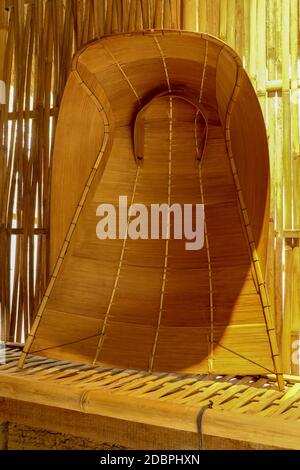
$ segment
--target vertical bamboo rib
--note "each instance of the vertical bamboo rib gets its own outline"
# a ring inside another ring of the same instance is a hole
[[[115,296],[118,286],[121,272],[124,258],[127,238],[128,229],[130,220],[130,217],[128,217],[127,222],[126,233],[123,241],[122,246],[119,262],[112,291],[106,311],[104,315],[104,318],[101,330],[99,334],[99,340],[97,346],[93,363],[95,365],[100,361],[100,357],[102,349],[104,344],[107,331],[108,323],[110,316],[111,308],[112,308]],[[133,205],[136,195],[136,191],[141,167],[137,166],[135,179],[134,181],[131,198],[130,205]]]
[[[94,15],[95,23],[95,35],[98,39],[99,38],[104,35],[105,25],[105,2],[100,2],[97,0],[93,0]],[[129,3],[128,2],[128,0],[124,0],[124,3]],[[127,8],[127,4],[125,6],[126,11],[128,7]],[[125,26],[124,27],[124,31],[126,31]],[[124,21],[125,25],[126,21]]]
[[[154,35],[153,37],[155,44],[156,44],[160,54],[162,61],[165,74],[168,91],[171,92],[171,86],[168,69],[167,67],[166,60],[164,53],[159,42],[159,41],[158,37]]]
[[[25,94],[25,75],[29,33],[29,23],[26,19],[26,26],[25,23],[25,15],[23,2],[19,0],[15,0],[14,5],[16,15],[14,25],[16,46],[15,53],[15,91],[17,99],[17,121],[16,146],[13,172],[14,170],[13,184],[8,205],[8,212],[9,224],[12,225],[15,198],[14,200],[15,189],[17,194],[16,196],[17,204],[16,210],[17,214],[17,227],[22,226],[24,221],[23,200],[23,192],[24,170],[25,163],[23,159],[23,141],[24,137],[23,118],[23,106]],[[23,323],[25,321],[25,331],[27,328],[24,309],[25,304],[24,291],[24,277],[23,266],[24,254],[22,248],[22,241],[20,237],[17,237],[17,251],[15,269],[16,275],[14,280],[18,280],[15,285],[14,300],[14,309],[13,311],[16,321],[15,325],[16,329],[16,341],[20,341]]]
[[[8,17],[7,13],[5,9],[5,0],[1,0],[0,3],[0,54],[1,52],[0,59],[0,79],[3,80],[4,76],[4,59],[5,47],[7,39],[8,27]]]
[[[143,29],[150,29],[151,27],[151,13],[149,9],[150,5],[150,2],[145,0],[143,0],[141,1],[142,11]]]
[[[42,225],[41,184],[41,159],[42,157],[40,133],[41,135],[42,109],[40,106],[41,100],[40,96],[41,94],[43,79],[43,65],[42,61],[43,39],[43,23],[44,11],[43,4],[39,3],[36,5],[35,20],[35,30],[36,34],[35,47],[35,63],[33,103],[34,107],[38,110],[38,119],[34,122],[33,129],[33,134],[34,140],[32,140],[33,145],[31,150],[33,162],[33,172],[32,201],[37,200],[36,214],[37,220],[37,224],[40,228]],[[38,304],[41,301],[43,273],[43,238],[38,236],[37,247],[37,258],[35,292],[36,292],[34,304],[34,314],[36,313]],[[39,80],[41,80],[41,86],[39,86]]]
[[[227,7],[227,36],[226,40],[229,45],[234,49],[235,49],[236,32],[236,22],[237,18],[236,16],[237,14],[236,9],[235,0],[228,0]],[[240,25],[238,25],[238,28],[240,28]]]
[[[210,249],[209,239],[208,235],[207,224],[208,223],[204,222],[205,240],[205,244],[207,255],[208,270],[209,286],[209,296],[210,318],[210,329],[208,341],[208,373],[213,373],[214,367],[214,313],[213,276]],[[201,165],[199,167],[199,178],[200,186],[201,200],[202,204],[205,204],[202,176]]]
[[[149,362],[149,371],[150,373],[153,369],[160,330],[164,304],[165,291],[167,279],[168,266],[169,246],[169,238],[168,236],[170,232],[170,218],[168,218],[167,235],[165,246],[165,251],[164,264],[162,276],[162,282],[159,309],[156,328],[155,335]],[[172,175],[172,158],[173,136],[173,99],[171,96],[169,99],[169,141],[168,164],[168,201],[167,203],[170,208],[171,202]]]
[[[80,0],[76,3],[72,3],[72,12],[74,20],[74,32],[76,48],[80,48],[82,44],[83,28],[83,24],[82,20],[83,14],[83,2],[84,1]]]
[[[117,0],[115,0],[113,1],[112,10],[112,18],[111,27],[111,31],[113,34],[118,32],[119,30],[119,25],[118,8],[118,4]]]
[[[32,62],[33,40],[31,32],[31,26],[33,18],[33,6],[29,5],[27,10],[26,27],[28,30],[29,39],[28,40],[28,50],[24,52],[28,58],[26,77],[25,95],[24,132],[24,179],[23,183],[24,187],[24,196],[23,194],[24,207],[23,228],[24,226],[22,254],[23,296],[23,304],[24,312],[23,310],[25,336],[27,336],[30,326],[30,314],[33,298],[32,291],[30,297],[30,282],[33,274],[27,255],[33,234],[33,225],[31,221],[32,204],[30,200],[30,172],[31,168],[30,163],[30,147],[29,138],[30,120],[29,116],[30,108],[30,90],[31,82]]]

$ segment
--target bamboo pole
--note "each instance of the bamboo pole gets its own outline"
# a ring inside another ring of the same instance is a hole
[[[292,270],[293,264],[293,250],[291,245],[287,245],[285,251],[285,294],[284,317],[282,337],[282,360],[284,373],[289,374],[291,371],[291,346],[292,340],[291,336],[292,320],[292,307],[293,287],[289,277]]]
[[[244,15],[245,14],[244,7],[244,0],[236,0],[236,21],[235,36],[236,50],[239,55],[241,59],[243,59],[244,49],[245,22]]]
[[[129,15],[128,24],[128,31],[130,32],[135,30],[136,18],[136,13],[137,1],[139,0],[131,0],[130,5]],[[164,0],[160,0],[162,1]]]
[[[165,0],[164,3],[164,29],[171,29],[172,19],[170,4],[170,0]]]
[[[183,29],[185,30],[192,31],[196,31],[197,29],[197,1],[195,0],[182,0],[183,24]]]
[[[6,340],[6,332],[9,322],[9,305],[7,305],[7,274],[7,240],[1,215],[3,206],[3,202],[5,199],[5,188],[6,166],[7,152],[5,144],[5,136],[7,132],[7,105],[4,103],[0,105],[0,279],[1,277],[0,287],[0,340]],[[5,10],[5,1],[1,0],[0,3],[0,79],[5,82],[6,76],[4,68],[6,56],[6,46],[8,35],[8,16]]]
[[[285,8],[283,8],[282,15],[282,64],[282,82],[283,86],[282,93],[283,117],[283,150],[284,172],[284,219],[285,229],[288,230],[292,227],[292,195],[291,150],[291,114],[290,91],[290,81],[289,77],[290,71],[290,2],[286,2]]]
[[[275,317],[275,324],[278,340],[281,339],[282,314],[281,309],[278,309],[275,300],[275,294],[276,290],[275,283],[275,275],[276,277],[275,264],[276,236],[275,226],[276,220],[276,210],[275,205],[276,195],[275,184],[272,183],[276,180],[276,156],[277,152],[276,143],[276,103],[277,97],[274,91],[268,91],[268,108],[267,120],[269,148],[271,178],[270,197],[270,217],[269,236],[268,253],[266,275],[266,280],[269,292],[270,301]],[[275,5],[273,0],[268,0],[267,5],[267,55],[268,59],[267,64],[268,80],[275,80],[276,76],[276,24],[274,23],[275,11]],[[281,266],[280,273],[281,275]]]
[[[249,74],[250,60],[250,1],[252,0],[244,0],[244,8],[243,39],[244,46],[243,49],[243,57],[241,57],[248,72]]]
[[[180,29],[180,16],[179,18],[180,13],[179,4],[177,0],[170,0],[170,6],[171,24],[171,28],[174,29]]]
[[[198,28],[199,32],[208,32],[207,27],[207,4],[206,0],[199,0],[198,9],[198,24],[199,24]]]
[[[300,308],[299,310],[300,300],[299,282],[300,276],[300,255],[299,238],[294,241],[293,253],[292,276],[292,302],[291,309],[292,313],[291,328],[291,345],[294,341],[298,341],[300,337]],[[296,375],[300,375],[300,362],[294,364],[291,360],[291,368],[292,374]]]
[[[291,114],[290,91],[290,83],[289,79],[290,69],[290,2],[287,2],[282,12],[282,28],[281,33],[282,55],[282,82],[283,86],[282,93],[282,112],[283,132],[282,136],[283,148],[283,178],[284,200],[284,230],[290,230],[293,224],[292,209],[292,172],[291,149]],[[282,352],[284,359],[284,371],[289,373],[291,364],[291,344],[292,324],[291,320],[292,316],[292,278],[293,252],[287,239],[285,250],[286,259],[285,272],[285,296],[282,343]]]
[[[7,39],[8,27],[8,17],[7,12],[5,9],[5,0],[0,0],[0,80],[3,80],[4,76],[4,60],[5,48]]]
[[[219,34],[219,38],[225,42],[227,38],[227,4],[228,0],[222,0],[220,3],[220,17]]]
[[[250,0],[250,34],[249,43],[250,41],[249,48],[249,74],[255,88],[256,88],[256,63],[257,57],[256,59],[257,51],[257,0]]]
[[[220,0],[216,0],[212,2],[207,2],[207,8],[206,6],[207,16],[207,32],[217,37],[218,37],[219,33],[220,23],[220,6],[221,2]]]
[[[7,207],[9,195],[9,190],[12,161],[12,149],[14,144],[15,128],[15,120],[12,124],[11,129],[9,129],[8,120],[8,111],[10,100],[10,91],[12,75],[14,38],[13,25],[13,17],[10,16],[8,33],[4,59],[5,69],[4,78],[6,85],[6,101],[1,110],[3,143],[2,154],[4,158],[1,162],[1,174],[2,184],[0,206],[0,225],[2,226],[1,235],[1,310],[1,336],[3,340],[9,338],[9,334],[11,315],[11,301],[10,297],[11,289],[10,283],[11,247],[11,239],[8,235],[6,230],[7,224]],[[12,145],[9,145],[9,138]]]
[[[293,172],[293,223],[295,231],[300,229],[300,146],[299,139],[300,141],[299,104],[299,73],[298,66],[300,58],[300,44],[298,39],[300,24],[300,4],[295,0],[291,0],[291,23],[290,34],[291,56],[291,102],[292,136],[292,150]]]
[[[275,252],[272,252],[273,236],[270,240],[269,249],[270,256],[269,265],[274,266],[274,273],[268,281],[274,286],[271,299],[276,311],[276,327],[279,334],[281,330],[282,304],[282,258],[284,229],[294,231],[300,228],[299,192],[300,188],[299,161],[299,114],[297,97],[299,93],[299,45],[297,39],[299,27],[299,2],[295,0],[220,0],[214,2],[206,0],[110,0],[105,1],[87,0],[65,1],[53,0],[25,1],[25,8],[21,0],[7,0],[8,12],[3,11],[4,0],[0,0],[0,51],[6,42],[5,67],[0,63],[0,77],[4,75],[8,88],[13,81],[15,92],[13,109],[9,113],[6,105],[1,108],[1,133],[4,144],[0,151],[0,204],[1,222],[7,229],[1,231],[0,251],[1,257],[1,325],[6,322],[14,340],[22,334],[24,321],[30,311],[33,318],[32,303],[37,307],[46,283],[46,259],[49,248],[45,244],[49,220],[48,202],[51,171],[51,159],[47,160],[52,148],[55,129],[56,114],[54,114],[52,140],[48,135],[52,109],[58,110],[73,53],[87,41],[111,32],[180,26],[194,30],[207,31],[229,42],[245,60],[246,66],[257,89],[268,122],[272,179],[271,202],[271,234],[276,232]],[[291,334],[296,335],[299,328],[300,307],[296,294],[299,283],[299,272],[297,247],[294,243],[292,268],[284,273],[293,285],[292,298],[285,301],[292,309]],[[12,264],[10,252],[12,237],[16,237],[16,261]],[[25,236],[11,232],[12,225],[17,224],[17,230],[25,229]],[[34,245],[38,237],[37,260],[33,262]],[[21,156],[26,155],[26,147],[31,149],[28,164]],[[11,267],[13,274],[13,287],[11,293],[9,282]],[[266,28],[265,11],[268,16],[268,37],[266,45]],[[25,28],[28,12],[32,18]],[[17,190],[17,207],[16,212],[14,194]],[[6,150],[9,141],[16,146]],[[36,222],[34,206],[38,200]],[[55,103],[49,107],[50,94]],[[34,58],[25,60],[26,52]],[[8,119],[14,120],[8,128]],[[33,79],[29,80],[31,67]],[[19,124],[24,121],[24,131]],[[9,16],[10,33],[7,28]],[[25,260],[29,252],[29,263]],[[266,67],[269,74],[265,78]],[[44,53],[47,60],[43,62]],[[16,59],[11,63],[14,54]]]
[[[93,0],[94,13],[95,23],[95,35],[98,39],[99,38],[104,35],[105,27],[105,2],[100,2],[97,0]],[[128,8],[127,3],[128,5],[128,0],[124,0],[125,6],[125,10],[126,12]],[[126,22],[124,18],[124,26],[122,30],[127,31],[126,27],[125,26]],[[125,14],[124,17],[125,19]]]
[[[281,94],[277,93],[275,96],[275,116],[276,124],[274,137],[276,149],[274,177],[272,183],[274,187],[275,197],[274,205],[275,209],[275,226],[276,234],[274,278],[274,288],[275,292],[274,296],[276,316],[278,328],[277,329],[279,335],[280,341],[282,336],[283,318],[283,256],[284,252],[283,229],[283,169],[282,146],[283,127],[282,116],[282,103]],[[275,24],[275,48],[276,68],[275,72],[277,77],[281,77],[282,68],[280,59],[282,54],[281,36],[282,22],[282,0],[276,0],[275,7],[275,14],[272,20]]]
[[[112,24],[113,6],[113,0],[107,0],[106,13],[106,18],[105,33],[107,34],[111,34],[112,30]]]
[[[8,450],[8,422],[0,422],[0,449],[1,451],[6,450]]]

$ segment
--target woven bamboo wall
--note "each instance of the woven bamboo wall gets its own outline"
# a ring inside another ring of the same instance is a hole
[[[1,233],[0,246],[1,276],[0,292],[1,308],[1,338],[19,342],[24,340],[44,290],[48,276],[49,200],[51,169],[51,156],[57,116],[73,53],[87,42],[106,34],[154,28],[179,28],[210,33],[224,40],[239,53],[258,93],[268,128],[272,179],[268,286],[276,321],[277,332],[281,341],[285,372],[299,373],[299,366],[291,363],[291,352],[297,345],[293,342],[300,338],[300,255],[299,248],[300,226],[299,86],[300,80],[300,0],[0,0],[0,79],[6,82],[6,105],[0,105],[0,211]]]

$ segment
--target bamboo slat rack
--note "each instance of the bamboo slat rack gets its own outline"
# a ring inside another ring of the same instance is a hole
[[[30,354],[23,370],[17,368],[21,350],[13,346],[0,349],[0,359],[6,363],[0,366],[0,395],[1,401],[0,422],[13,422],[57,432],[68,433],[86,438],[93,438],[100,443],[113,444],[136,449],[195,449],[200,445],[196,419],[200,409],[209,405],[213,407],[206,410],[203,421],[204,448],[209,449],[243,449],[247,448],[270,449],[299,449],[300,391],[299,377],[285,377],[286,391],[279,392],[274,377],[264,376],[260,377],[231,375],[217,376],[210,374],[179,375],[170,373],[150,373],[132,370],[96,367],[69,361],[59,361]]]
[[[257,91],[268,129],[271,164],[271,198],[270,235],[267,276],[271,304],[275,315],[277,335],[281,345],[285,373],[299,374],[299,363],[290,359],[300,332],[299,281],[300,262],[299,245],[300,221],[299,134],[299,0],[151,0],[147,1],[113,0],[102,1],[92,0],[0,0],[0,78],[6,82],[6,105],[0,105],[1,120],[0,197],[1,236],[0,242],[1,280],[0,298],[1,304],[1,336],[2,340],[24,341],[35,316],[51,273],[50,246],[50,184],[53,148],[58,113],[64,88],[70,71],[73,54],[91,40],[113,33],[160,29],[184,29],[209,33],[223,40],[237,51]]]

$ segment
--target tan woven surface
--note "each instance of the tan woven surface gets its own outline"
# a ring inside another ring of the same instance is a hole
[[[179,404],[183,406],[188,405],[196,406],[200,408],[212,402],[214,410],[224,410],[244,414],[253,414],[268,417],[274,417],[298,421],[300,417],[300,383],[295,383],[297,379],[286,382],[286,392],[278,392],[276,381],[267,377],[198,375],[182,375],[166,373],[151,373],[140,371],[103,368],[66,361],[61,361],[29,355],[25,365],[23,369],[18,369],[17,365],[20,354],[19,349],[9,347],[2,350],[1,357],[5,363],[0,366],[0,391],[1,389],[1,377],[6,376],[28,379],[28,383],[37,385],[42,382],[54,385],[57,391],[61,385],[74,389],[107,391],[107,393],[133,397]]]

